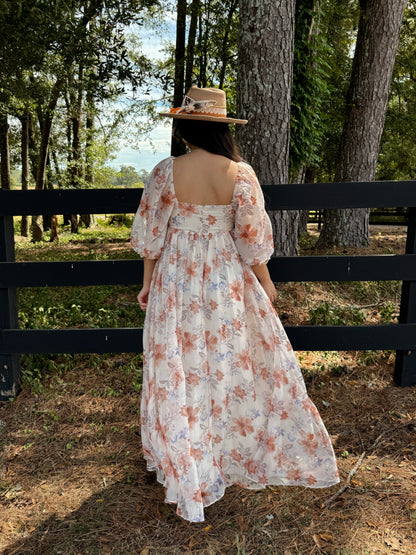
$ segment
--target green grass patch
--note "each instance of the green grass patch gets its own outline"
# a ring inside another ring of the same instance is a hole
[[[346,307],[339,307],[328,301],[321,301],[317,307],[311,308],[309,310],[309,315],[311,324],[316,325],[360,325],[364,323],[366,319],[366,314],[363,310]]]

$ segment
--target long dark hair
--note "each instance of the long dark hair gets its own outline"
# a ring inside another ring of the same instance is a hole
[[[175,122],[175,133],[177,133],[187,142],[192,145],[203,149],[211,153],[221,155],[237,162],[241,160],[238,147],[232,135],[227,123],[217,122],[212,122],[200,120],[193,120],[177,119]]]

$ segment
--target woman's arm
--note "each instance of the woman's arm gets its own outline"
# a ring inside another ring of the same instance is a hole
[[[157,260],[153,259],[145,259],[143,260],[144,266],[143,287],[138,295],[137,299],[142,310],[147,310],[148,298],[150,287],[151,281],[154,269]]]
[[[272,303],[277,299],[277,294],[275,286],[270,277],[270,275],[266,264],[255,265],[251,266],[251,268],[257,277],[259,281],[269,298]]]

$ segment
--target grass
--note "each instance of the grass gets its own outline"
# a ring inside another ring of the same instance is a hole
[[[173,507],[165,504],[163,490],[145,469],[140,444],[140,400],[142,355],[26,355],[22,358],[23,390],[13,402],[0,404],[0,450],[0,550],[4,555],[19,554],[48,555],[107,554],[176,555],[188,553],[199,555],[223,554],[274,555],[316,554],[351,555],[404,553],[410,555],[416,551],[416,388],[396,388],[392,382],[394,353],[386,351],[344,352],[297,352],[310,396],[318,408],[330,434],[337,454],[342,485],[364,450],[369,452],[345,492],[326,508],[324,503],[339,486],[326,490],[271,487],[256,492],[229,487],[223,499],[206,509],[206,521],[192,525],[176,517]],[[314,316],[324,323],[332,321],[358,323],[356,314],[367,323],[393,322],[398,309],[400,282],[344,283],[291,283],[278,285],[278,307],[285,324],[309,324]],[[20,325],[49,327],[119,325],[139,325],[143,318],[135,299],[139,287],[66,288],[20,289],[19,296]],[[105,244],[104,237],[112,234],[105,225],[74,239],[64,232],[59,245],[46,243],[37,248],[26,242],[20,242],[17,249],[18,260],[54,260],[122,258],[132,257],[127,241],[128,229],[121,230],[117,240]],[[371,249],[379,253],[388,248],[398,253],[403,247],[404,237],[375,236]],[[375,450],[369,448],[383,434]]]

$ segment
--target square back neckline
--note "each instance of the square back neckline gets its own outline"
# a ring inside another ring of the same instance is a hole
[[[232,198],[230,203],[224,204],[203,204],[191,203],[178,200],[175,189],[173,176],[173,172],[174,162],[177,157],[171,156],[171,166],[170,170],[171,174],[171,186],[175,201],[179,204],[200,207],[232,207],[234,204],[234,200],[236,188],[237,181],[240,173],[241,168],[240,164],[243,161],[237,162],[238,168],[235,179],[233,193]]]

